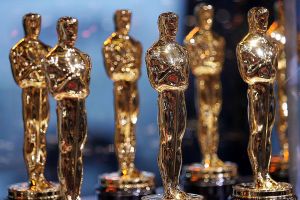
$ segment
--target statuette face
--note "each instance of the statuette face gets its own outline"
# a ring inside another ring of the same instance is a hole
[[[117,32],[124,35],[128,35],[129,31],[130,31],[131,23],[131,18],[132,14],[131,11],[127,10],[116,10],[114,19],[115,17],[116,32]]]
[[[213,24],[214,10],[213,6],[206,4],[202,3],[198,5],[195,8],[194,14],[196,18],[197,23],[197,27],[198,27],[204,30],[211,30],[211,28]]]
[[[252,32],[264,34],[266,33],[268,27],[268,23],[269,13],[267,9],[262,7],[254,7],[256,8],[252,8],[248,13],[248,18],[249,32]]]
[[[89,56],[79,50],[74,46],[77,36],[78,23],[77,19],[66,17],[62,18],[58,21],[57,28],[59,39],[58,45],[55,46],[47,56],[47,66],[46,70],[49,86],[49,90],[56,100],[59,100],[65,98],[79,98],[84,99],[89,93],[89,84],[90,76],[91,62]]]

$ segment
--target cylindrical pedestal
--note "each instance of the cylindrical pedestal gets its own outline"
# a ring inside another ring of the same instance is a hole
[[[244,183],[236,185],[233,188],[232,200],[248,200],[252,199],[261,200],[295,200],[297,199],[294,193],[293,194],[293,189],[291,185],[287,183],[279,182],[277,187],[272,190],[260,190],[256,188],[255,187],[254,183]]]
[[[115,173],[105,174],[99,177],[99,182],[100,186],[97,189],[98,199],[101,200],[140,200],[144,196],[152,194],[156,194],[155,193],[154,174],[147,172],[140,172],[138,176],[128,178],[128,177],[124,176],[120,176],[120,173],[116,172]]]
[[[53,187],[42,190],[34,190],[29,187],[28,183],[21,183],[15,184],[10,186],[8,190],[8,199],[11,200],[61,200],[61,197],[60,188],[59,184],[53,183],[51,181],[52,186]]]
[[[142,196],[142,200],[163,200],[163,194],[158,194],[156,195],[151,195],[143,197]],[[203,196],[194,194],[188,194],[188,197],[184,199],[180,199],[183,200],[202,200],[204,199]]]
[[[289,182],[289,181],[288,162],[285,162],[282,157],[283,156],[277,155],[276,156],[272,156],[270,166],[270,174],[272,178],[276,181],[281,182]]]
[[[237,179],[237,168],[236,164],[229,162],[225,162],[224,167],[212,168],[206,168],[200,164],[193,164],[185,168],[184,183],[184,190],[191,193],[203,195],[205,199],[214,200],[223,200],[228,198],[232,193],[232,186],[236,183]]]

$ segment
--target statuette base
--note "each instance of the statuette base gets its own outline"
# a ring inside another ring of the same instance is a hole
[[[191,165],[186,167],[185,170],[185,182],[193,183],[200,186],[204,187],[211,186],[220,186],[224,185],[233,184],[236,182],[237,176],[237,165],[233,163],[229,162],[225,162],[223,167],[204,167],[204,165],[197,163]]]
[[[196,163],[186,167],[185,169],[184,184],[184,191],[203,195],[206,199],[215,200],[221,200],[225,199],[232,194],[232,186],[236,183],[237,179],[237,165],[233,163],[229,162],[225,162],[223,167],[212,167],[208,168],[203,166],[202,164]]]
[[[294,193],[293,194],[293,189],[291,185],[287,183],[281,182],[279,182],[277,187],[273,189],[267,190],[256,189],[254,183],[242,183],[234,186],[233,189],[233,196],[232,200],[246,200],[250,199],[261,200],[295,200],[297,199]]]
[[[127,200],[139,200],[143,196],[149,195],[151,194],[155,194],[154,174],[147,172],[137,172],[132,176],[121,176],[119,172],[113,172],[115,173],[104,174],[99,177],[100,186],[97,190],[98,195],[98,199],[105,200],[120,200],[118,199]]]
[[[35,191],[31,189],[30,188],[28,184],[29,183],[18,183],[10,186],[8,190],[8,199],[11,200],[61,200],[60,188],[59,184],[50,182],[52,186],[52,187],[49,188],[41,191]]]
[[[143,197],[142,196],[142,200],[178,200],[176,199],[171,199],[167,198],[169,199],[164,198],[163,194],[159,194],[155,195],[151,195]],[[184,198],[180,198],[180,200],[202,200],[204,199],[203,196],[194,194],[188,194],[188,197],[183,199]]]

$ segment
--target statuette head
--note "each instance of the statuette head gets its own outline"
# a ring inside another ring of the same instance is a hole
[[[166,12],[168,13],[163,13],[159,16],[158,21],[159,30],[160,34],[160,38],[164,40],[170,40],[175,41],[178,27],[178,17],[175,13],[171,12]]]
[[[249,29],[250,32],[265,33],[266,33],[268,26],[268,22],[269,12],[266,8],[262,7],[255,7],[251,9],[250,9],[248,13],[248,17]]]
[[[39,37],[41,26],[41,16],[39,14],[33,13],[27,13],[23,18],[23,24],[26,37],[35,38],[35,39]]]
[[[128,34],[129,30],[130,30],[131,20],[131,11],[127,10],[117,10],[115,13],[115,17],[116,31],[124,34]]]
[[[195,7],[195,11],[194,11],[196,18],[197,23],[200,28],[206,30],[210,30],[212,26],[213,23],[214,11],[213,7],[214,6],[202,3]]]
[[[76,18],[70,17],[63,17],[59,19],[57,25],[57,30],[59,43],[64,45],[72,47],[75,46],[76,38],[77,40],[78,26],[78,21]]]

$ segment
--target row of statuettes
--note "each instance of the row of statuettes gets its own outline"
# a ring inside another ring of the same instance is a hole
[[[78,21],[72,17],[63,17],[59,19],[57,25],[58,43],[53,49],[38,40],[41,24],[41,15],[31,13],[24,16],[25,37],[14,46],[9,54],[13,73],[16,82],[23,90],[23,112],[25,128],[24,156],[29,176],[29,184],[14,185],[9,188],[9,197],[13,199],[21,196],[26,199],[30,196],[62,195],[64,199],[73,200],[79,200],[82,178],[82,153],[87,134],[87,123],[85,105],[85,99],[89,93],[91,61],[88,55],[75,48],[75,42],[77,37]],[[217,119],[219,96],[212,93],[218,94],[220,90],[219,76],[222,69],[224,52],[224,39],[214,34],[211,30],[213,18],[213,6],[201,4],[196,10],[198,26],[190,32],[185,41],[186,49],[175,42],[178,23],[178,16],[171,12],[161,14],[158,19],[159,35],[159,40],[150,47],[146,54],[146,62],[148,75],[151,85],[159,93],[158,97],[160,141],[159,165],[165,191],[164,198],[169,199],[188,199],[189,195],[182,191],[178,185],[181,166],[181,140],[185,131],[186,115],[184,92],[188,85],[189,65],[199,81],[199,93],[204,91],[211,96],[210,101],[200,94],[200,102],[205,102],[209,112],[203,118],[203,123],[216,127],[216,122],[209,119]],[[257,189],[255,190],[273,191],[290,187],[274,181],[269,177],[270,141],[270,134],[274,120],[274,97],[273,88],[276,75],[279,50],[278,45],[266,35],[268,18],[268,11],[264,8],[254,8],[249,11],[248,19],[249,25],[249,33],[239,44],[237,48],[237,56],[242,79],[249,84],[249,119],[251,135],[249,149],[250,160],[254,170],[254,183],[245,190]],[[109,179],[109,175],[103,177],[108,179],[108,183],[113,184],[115,179],[119,181],[116,187],[122,185],[130,189],[130,182],[139,185],[130,178],[143,182],[146,176],[134,169],[135,145],[134,131],[138,109],[137,83],[140,73],[142,49],[140,43],[129,36],[131,12],[127,10],[117,10],[115,16],[116,31],[104,42],[103,53],[107,73],[114,83],[116,127],[116,136],[115,145],[120,169],[120,173]],[[59,144],[59,161],[58,174],[60,182],[60,187],[47,181],[44,176],[44,171],[46,156],[45,134],[49,117],[48,90],[57,101],[57,109]],[[218,165],[223,165],[210,150],[218,147],[212,140],[210,145],[202,144],[202,153],[209,158],[217,160]],[[217,137],[208,127],[203,138],[207,140]],[[213,166],[213,160],[208,160],[209,164]],[[200,115],[204,108],[200,106]],[[211,99],[216,100],[211,103]]]

